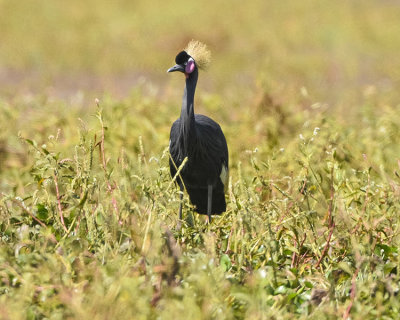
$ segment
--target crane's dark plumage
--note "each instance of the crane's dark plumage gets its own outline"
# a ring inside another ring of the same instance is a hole
[[[173,178],[186,156],[188,159],[182,170],[177,178],[177,182],[182,192],[186,187],[191,203],[196,207],[196,211],[201,214],[207,214],[211,222],[211,214],[220,214],[226,210],[226,205],[224,191],[228,175],[228,150],[225,137],[219,125],[214,121],[208,117],[194,113],[194,97],[198,76],[198,67],[194,58],[185,51],[181,51],[175,58],[176,65],[168,70],[168,72],[180,71],[184,73],[186,78],[186,85],[184,91],[180,118],[173,123],[170,134],[170,144],[169,148],[171,156],[170,163],[170,171]],[[182,203],[179,212],[179,218],[182,219]]]

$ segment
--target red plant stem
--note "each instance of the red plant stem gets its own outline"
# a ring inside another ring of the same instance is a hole
[[[55,172],[54,175],[53,174],[55,184],[57,200],[58,208],[59,213],[61,222],[64,230],[66,232],[68,232],[68,230],[65,225],[60,199],[61,199],[59,191],[58,184],[57,174]]]
[[[33,213],[24,206],[19,200],[15,199],[11,199],[13,203],[14,202],[15,203],[22,209],[27,213],[37,222],[43,227],[47,227],[45,223],[44,223],[39,219],[33,215]]]
[[[359,268],[357,268],[352,278],[352,284],[350,298],[351,299],[350,303],[345,312],[343,315],[343,320],[348,319],[350,314],[351,309],[355,299],[356,293],[356,278],[358,274],[359,270]]]
[[[291,263],[291,268],[293,268],[295,264],[296,258],[296,253],[294,252],[293,251]]]
[[[100,150],[101,154],[102,166],[106,176],[108,192],[112,195],[114,189],[111,185],[107,177],[107,171],[106,167],[107,163],[106,164],[105,149],[104,144],[105,138],[104,127],[102,119],[100,117],[101,127],[102,130],[101,133]],[[112,197],[111,201],[114,209],[117,213],[119,212],[116,200],[114,196],[110,196]],[[96,103],[99,107],[99,103],[96,98]]]
[[[330,194],[329,211],[329,225],[332,226],[333,224],[333,218],[332,213],[333,209],[334,191],[333,171],[333,167],[331,170],[331,179]]]
[[[297,255],[296,256],[296,267],[298,267],[300,260],[301,259],[299,258],[304,258],[304,256],[305,256],[307,252],[302,256],[300,257],[300,254],[301,248],[302,248],[307,237],[306,233],[305,235],[304,233],[304,237],[303,239],[298,247],[299,254]]]
[[[331,236],[332,236],[335,225],[335,223],[332,224],[328,237],[327,242],[324,248],[320,258],[319,259],[317,263],[316,268],[318,268],[322,260],[326,254],[327,251],[330,245]]]

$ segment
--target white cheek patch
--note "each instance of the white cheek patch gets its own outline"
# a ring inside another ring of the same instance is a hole
[[[222,169],[221,171],[220,178],[224,186],[224,190],[225,192],[226,188],[228,180],[229,173],[228,168],[224,165],[222,165]]]

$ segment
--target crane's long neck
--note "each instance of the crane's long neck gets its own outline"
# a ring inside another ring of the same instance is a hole
[[[193,142],[196,136],[195,126],[194,109],[194,98],[198,77],[197,67],[190,75],[186,80],[186,85],[184,90],[180,120],[181,127],[180,130],[182,142],[183,142],[184,156],[187,156],[189,151],[190,142]]]

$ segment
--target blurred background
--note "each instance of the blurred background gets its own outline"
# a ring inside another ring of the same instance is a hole
[[[305,0],[298,2],[253,0],[248,2],[219,0],[191,2],[179,0],[165,1],[97,1],[42,1],[38,0],[20,1],[0,0],[0,94],[10,97],[23,93],[43,94],[64,98],[73,96],[80,92],[90,98],[106,93],[122,98],[130,93],[133,87],[143,83],[162,97],[169,94],[180,95],[183,87],[181,78],[165,74],[166,69],[173,64],[175,55],[193,38],[208,44],[214,56],[210,70],[201,76],[200,87],[207,92],[221,94],[231,103],[243,104],[257,97],[257,89],[270,92],[275,99],[284,103],[300,93],[309,96],[312,100],[337,105],[356,103],[365,93],[382,92],[388,101],[398,98],[400,79],[400,2],[395,0],[365,1],[326,1]]]
[[[317,319],[381,319],[398,318],[400,179],[400,0],[267,0],[231,1],[57,0],[0,0],[0,319],[132,319],[180,319],[184,311],[189,319],[265,319],[266,313],[272,319],[312,318]],[[169,175],[167,150],[171,125],[179,116],[184,79],[182,74],[166,74],[175,57],[192,38],[208,44],[213,59],[208,71],[201,72],[196,93],[196,112],[208,115],[220,124],[229,143],[229,182],[227,193],[227,213],[208,226],[190,212],[186,195],[184,211],[187,224],[176,229],[180,197]]]

